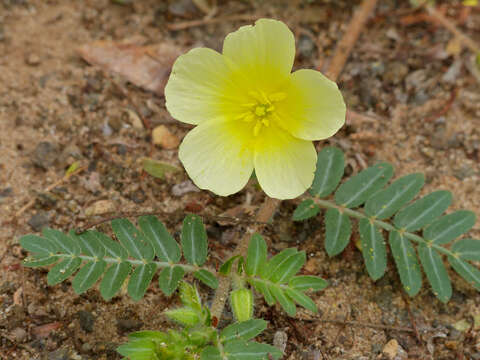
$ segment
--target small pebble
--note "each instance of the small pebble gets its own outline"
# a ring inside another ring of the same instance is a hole
[[[39,211],[39,212],[32,216],[27,222],[30,227],[36,232],[40,231],[49,224],[49,219],[46,211]]]
[[[105,214],[110,212],[114,212],[116,208],[114,203],[110,200],[99,200],[93,204],[85,210],[85,215],[88,216],[93,216]]]
[[[288,336],[285,331],[280,331],[280,330],[275,332],[273,341],[273,345],[281,351],[284,352],[287,344]]]
[[[25,60],[26,64],[32,66],[36,66],[40,64],[41,62],[40,57],[37,55],[39,54],[32,53],[28,55]]]
[[[27,337],[27,333],[23,328],[17,327],[19,328],[15,328],[12,332],[13,337],[14,337],[17,343],[23,343]]]
[[[152,132],[152,140],[155,145],[159,145],[166,149],[175,149],[179,146],[180,141],[177,136],[171,133],[169,129],[165,125],[160,125],[155,128]]]
[[[130,332],[138,330],[143,326],[143,322],[133,319],[118,319],[117,322],[117,328],[119,333],[123,333]]]
[[[32,159],[31,160],[33,164],[45,170],[46,170],[54,164],[58,157],[59,153],[58,145],[54,143],[43,141],[38,144],[34,151],[32,155]]]
[[[200,192],[200,190],[189,180],[188,180],[181,183],[177,184],[172,187],[172,195],[177,196],[179,197],[191,192]]]
[[[84,331],[89,333],[93,331],[95,320],[94,316],[89,312],[87,311],[82,310],[77,312],[77,315],[79,320],[80,326]]]

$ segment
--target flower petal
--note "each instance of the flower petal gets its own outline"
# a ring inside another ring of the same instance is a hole
[[[268,196],[279,199],[289,199],[297,197],[307,190],[311,186],[314,176],[316,166],[317,154],[312,142],[295,138],[286,131],[278,127],[271,126],[261,133],[256,146],[254,160],[256,176],[262,188]]]
[[[287,95],[286,100],[276,103],[276,111],[280,118],[280,125],[287,130],[294,136],[301,139],[310,140],[321,140],[330,137],[336,133],[345,123],[346,107],[341,93],[338,88],[336,83],[330,80],[318,71],[306,69],[295,71],[291,76],[291,79],[284,90]]]
[[[295,42],[293,34],[285,24],[279,21],[271,19],[260,19],[253,25],[242,26],[238,31],[228,34],[224,41],[223,48],[223,55],[232,60],[238,67],[238,72],[247,75],[248,79],[253,80],[253,84],[265,91],[272,89],[287,78],[291,71],[293,65],[295,54]]]
[[[178,58],[173,66],[172,71],[165,89],[166,106],[173,118],[186,123],[195,124],[220,116],[227,109],[238,101],[238,96],[242,95],[233,80],[231,68],[224,56],[213,50],[205,48],[195,48]]]
[[[199,188],[209,190],[218,195],[225,196],[238,192],[246,185],[253,171],[253,147],[248,145],[248,139],[252,137],[251,130],[246,123],[228,121],[216,119],[202,123],[189,132],[185,137],[179,149],[179,157],[191,179]]]

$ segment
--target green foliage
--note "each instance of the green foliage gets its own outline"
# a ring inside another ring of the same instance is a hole
[[[424,184],[424,174],[412,174],[401,177],[387,186],[388,182],[393,175],[393,167],[387,163],[381,163],[368,168],[347,180],[339,186],[344,164],[342,151],[328,146],[320,152],[314,181],[310,193],[315,197],[306,199],[298,206],[293,215],[295,221],[308,219],[318,215],[321,208],[325,208],[325,247],[329,256],[339,255],[349,243],[352,233],[352,219],[357,220],[361,243],[361,249],[367,271],[372,279],[377,280],[384,275],[387,263],[387,252],[389,248],[394,260],[404,289],[411,296],[417,295],[422,285],[422,268],[434,294],[443,302],[448,302],[452,293],[451,282],[443,260],[444,254],[454,270],[475,288],[480,290],[480,271],[468,261],[480,261],[480,240],[466,239],[455,240],[469,231],[475,223],[475,214],[470,211],[462,210],[441,216],[452,202],[452,194],[447,191],[435,191],[414,201]],[[277,299],[275,292],[271,292],[269,300]],[[333,200],[322,199],[334,193]],[[338,163],[336,168],[333,164],[334,160]],[[388,243],[384,242],[387,234]]]
[[[143,216],[138,219],[139,229],[127,219],[114,219],[111,225],[117,241],[98,231],[90,230],[78,235],[73,232],[66,234],[56,230],[45,228],[42,236],[32,235],[23,236],[20,240],[21,246],[32,254],[24,263],[28,268],[56,264],[50,270],[47,277],[48,285],[54,285],[60,283],[76,273],[72,283],[75,293],[80,294],[91,288],[103,277],[100,283],[100,293],[107,301],[119,292],[128,277],[127,292],[136,302],[143,297],[157,271],[161,270],[159,277],[159,288],[168,296],[174,292],[186,272],[190,272],[199,280],[211,288],[215,288],[219,285],[216,276],[210,269],[201,266],[205,263],[207,256],[207,236],[201,219],[194,215],[188,215],[185,219],[182,230],[182,243],[184,256],[188,264],[180,264],[182,251],[179,245],[168,232],[163,224],[155,216]]]

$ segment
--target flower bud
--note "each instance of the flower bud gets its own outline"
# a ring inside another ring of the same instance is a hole
[[[237,321],[240,322],[245,321],[251,319],[253,312],[253,295],[251,290],[244,288],[243,288],[232,291],[230,296],[231,306],[233,313]]]

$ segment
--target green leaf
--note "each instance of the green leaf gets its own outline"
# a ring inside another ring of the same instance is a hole
[[[130,341],[117,347],[116,351],[121,355],[129,359],[134,360],[151,360],[156,358],[156,343],[148,339],[139,339],[141,340]]]
[[[350,208],[356,207],[361,205],[372,195],[383,187],[393,175],[393,167],[388,163],[381,163],[368,168],[362,171],[348,180],[339,187],[335,194],[335,202],[340,205]]]
[[[394,219],[394,224],[397,228],[412,232],[412,231],[416,231],[431,223],[445,211],[451,203],[452,199],[451,193],[447,191],[435,191],[416,201],[412,204],[403,209],[397,213]]]
[[[318,205],[314,203],[315,202],[311,199],[307,199],[303,201],[302,201],[295,210],[292,217],[294,221],[300,221],[305,220],[311,218],[315,216],[319,213],[320,209]]]
[[[89,256],[96,257],[101,260],[105,255],[106,250],[99,239],[101,233],[95,231],[89,230],[79,235],[77,235],[72,231],[70,235],[75,240],[77,240],[80,246],[82,253]]]
[[[188,214],[184,220],[181,235],[181,242],[185,258],[188,263],[200,266],[205,263],[207,256],[207,235],[201,218],[198,215]]]
[[[380,232],[368,219],[362,218],[359,222],[359,231],[361,239],[362,251],[363,256],[368,273],[373,280],[377,280],[383,276],[386,269],[386,248],[383,236]]]
[[[282,265],[284,261],[290,257],[291,256],[297,253],[297,252],[296,248],[288,248],[283,250],[279,253],[271,258],[263,268],[261,272],[261,276],[260,277],[264,279],[270,279],[278,269],[278,267]]]
[[[200,360],[223,360],[223,359],[220,353],[219,349],[213,346],[208,346],[202,351]]]
[[[175,166],[159,161],[149,158],[143,158],[143,169],[150,175],[156,178],[163,179],[166,173],[172,173],[179,172],[181,169]]]
[[[32,234],[30,234],[21,237],[19,241],[21,246],[26,250],[32,253],[39,254],[48,255],[57,253],[57,247],[49,239],[40,237]]]
[[[128,286],[128,293],[134,301],[140,300],[144,295],[156,271],[157,267],[156,263],[148,263],[137,267],[132,274],[129,281]]]
[[[114,219],[111,223],[112,228],[116,236],[122,245],[126,248],[130,255],[139,260],[148,261],[153,260],[155,254],[152,245],[148,242],[143,234],[127,219]]]
[[[422,284],[422,278],[415,250],[409,240],[396,231],[391,231],[389,237],[389,243],[400,277],[403,286],[406,292],[412,297],[416,295],[421,288]]]
[[[115,295],[120,289],[131,270],[131,264],[127,262],[113,263],[108,269],[100,284],[100,292],[103,298],[108,301],[115,296]]]
[[[246,341],[256,337],[263,332],[266,328],[268,323],[262,319],[251,319],[249,320],[235,323],[228,326],[223,329],[220,334],[221,340],[224,343],[237,339],[245,340]]]
[[[294,302],[287,296],[286,295],[281,287],[277,285],[271,284],[268,287],[271,293],[276,300],[282,307],[288,315],[293,317],[295,315],[296,311],[296,307]]]
[[[174,266],[170,267],[164,268],[161,272],[159,276],[159,288],[163,291],[165,295],[169,296],[177,289],[179,282],[183,277],[185,273],[184,269],[179,266]]]
[[[55,285],[63,281],[69,277],[78,269],[82,262],[80,258],[76,257],[67,257],[54,266],[49,272],[47,276],[47,281],[48,285]]]
[[[480,261],[480,240],[467,238],[468,239],[462,239],[458,241],[453,244],[451,249],[460,259],[474,261]]]
[[[328,286],[328,282],[325,280],[319,277],[307,275],[300,276],[296,276],[289,280],[289,287],[295,290],[301,291],[305,291],[311,289],[314,291],[318,291],[322,290]]]
[[[124,260],[128,258],[128,254],[125,248],[121,244],[117,242],[112,240],[109,236],[100,232],[95,231],[91,232],[94,234],[98,241],[102,244],[106,251],[106,256],[119,260]]]
[[[60,231],[54,229],[48,228],[44,228],[42,231],[43,236],[50,240],[53,245],[57,251],[62,253],[67,254],[79,255],[81,250],[79,245],[75,242],[74,242],[72,238]]]
[[[246,273],[250,276],[259,275],[264,267],[266,266],[267,256],[267,246],[265,241],[260,234],[254,234],[251,239],[248,247],[247,254],[245,269]]]
[[[250,342],[246,342],[242,340],[234,340],[225,344],[224,350],[227,356],[228,360],[269,360],[269,356],[276,360],[281,358],[282,352],[276,348],[270,345],[251,341]]]
[[[317,196],[321,198],[326,197],[332,193],[338,185],[344,173],[344,153],[338,148],[329,146],[322,149],[318,154],[315,176],[311,187],[309,191],[312,196]]]
[[[302,292],[289,288],[285,288],[285,292],[287,296],[296,302],[296,303],[310,311],[314,313],[317,313],[318,311],[317,307],[313,300]]]
[[[219,270],[219,273],[223,275],[229,275],[231,271],[234,261],[243,257],[241,255],[237,255],[235,256],[234,256],[229,259],[223,264],[222,265]]]
[[[185,326],[192,327],[196,325],[200,322],[200,317],[197,311],[190,308],[179,308],[175,309],[164,312],[166,316],[175,321],[176,321]]]
[[[180,298],[184,306],[186,306],[194,309],[200,312],[202,309],[201,302],[197,289],[193,286],[184,281],[180,282],[179,286]]]
[[[128,339],[131,340],[149,339],[155,342],[166,342],[167,338],[168,338],[167,334],[163,333],[164,332],[157,331],[141,330],[143,331],[138,331],[128,334]]]
[[[366,214],[381,220],[389,218],[415,197],[424,185],[425,179],[423,174],[417,173],[415,174],[411,174],[398,179],[385,189],[378,192],[368,199],[365,205],[365,210]]]
[[[451,282],[440,255],[431,247],[421,244],[417,248],[422,266],[429,282],[436,297],[444,303],[448,302],[452,294],[452,289]]]
[[[336,209],[327,209],[325,216],[325,247],[328,255],[332,257],[342,252],[349,243],[352,230],[351,222],[349,217],[345,214],[340,212]]]
[[[275,283],[281,283],[288,282],[302,267],[305,263],[306,259],[305,251],[301,251],[287,257],[276,266],[268,278],[271,281]]]
[[[446,244],[467,232],[474,226],[476,219],[476,215],[472,211],[461,210],[441,217],[436,220],[430,225],[425,228],[423,232],[423,236],[427,241],[431,241],[437,244]]]
[[[447,256],[450,264],[456,272],[470,284],[480,291],[480,271],[475,267],[471,265],[465,261],[452,256]]]
[[[259,279],[248,279],[248,281],[255,289],[257,291],[263,295],[267,304],[271,306],[275,303],[275,300],[266,283],[263,281]]]
[[[72,282],[73,289],[77,294],[81,294],[91,288],[101,276],[104,272],[106,267],[106,262],[102,260],[98,261],[92,261],[85,264],[79,271],[76,275]]]
[[[218,281],[215,275],[211,273],[211,272],[204,269],[200,269],[193,274],[194,277],[202,282],[209,287],[215,290],[218,286]]]
[[[180,260],[181,252],[179,245],[170,234],[162,222],[159,221],[157,217],[149,215],[151,216],[141,216],[138,220],[139,227],[145,235],[147,239],[152,245],[158,258],[162,261],[167,262],[176,263]]]
[[[24,259],[23,263],[23,266],[28,267],[40,267],[50,265],[58,261],[59,257],[54,255],[55,256],[53,256],[41,254],[39,255],[32,255]]]

